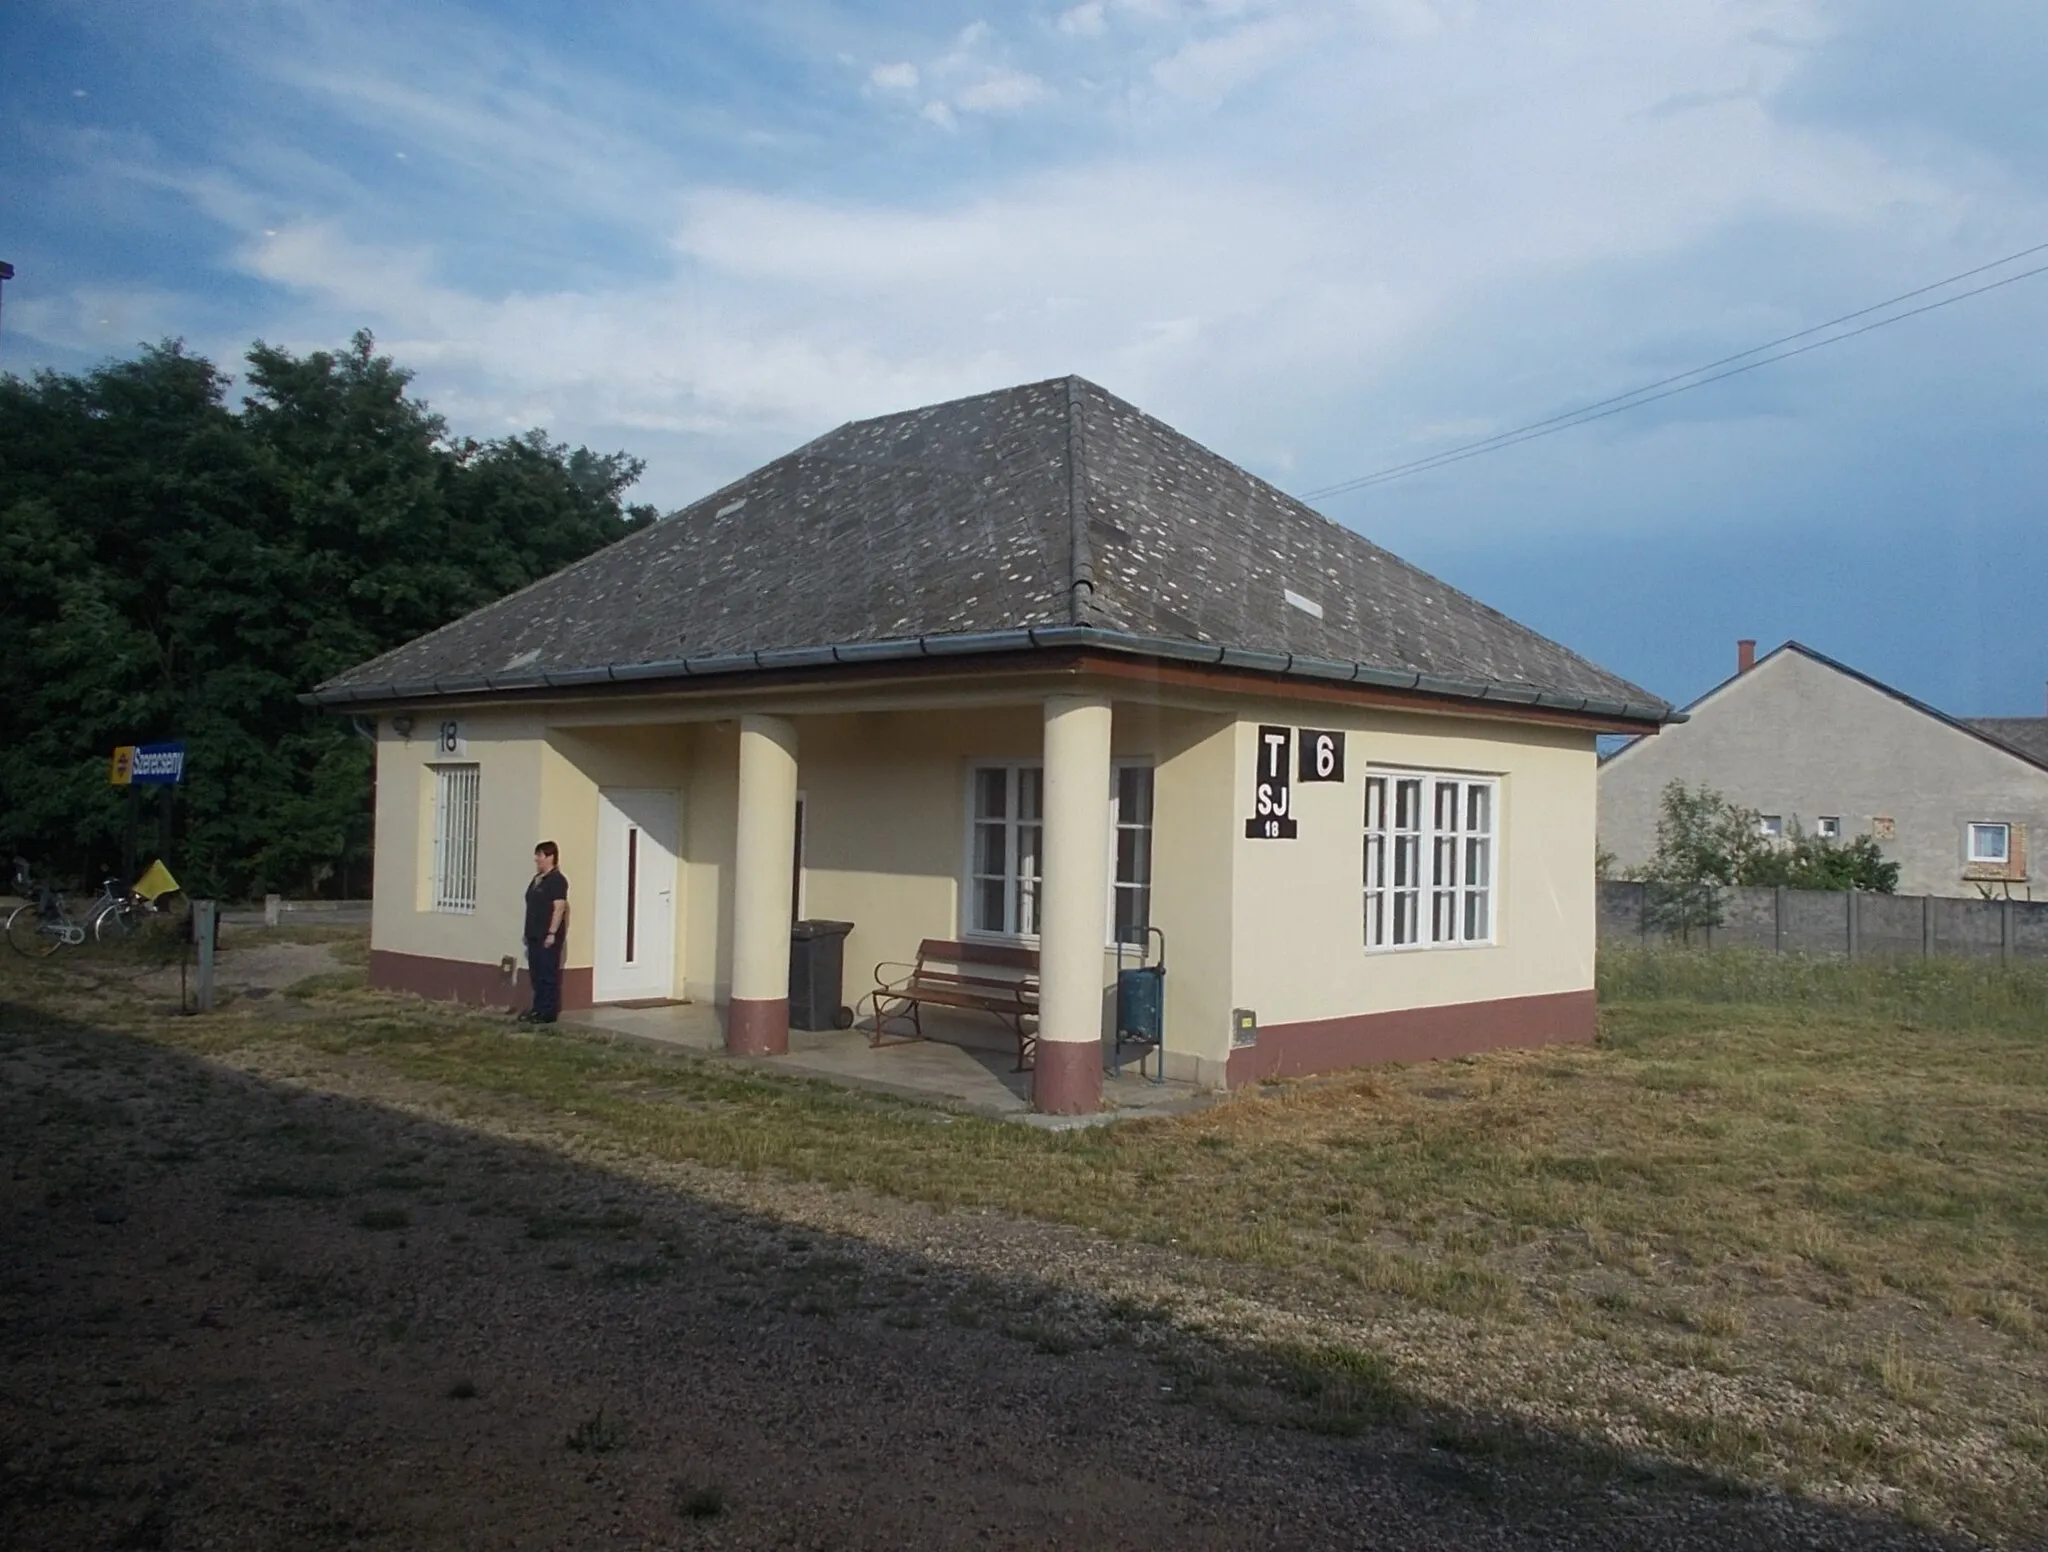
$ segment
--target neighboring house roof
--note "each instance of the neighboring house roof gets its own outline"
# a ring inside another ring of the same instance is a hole
[[[542,581],[327,682],[309,699],[331,704],[867,662],[943,653],[1080,646],[1661,723],[1669,704],[1433,578],[1091,383],[1069,376],[845,425]]]
[[[1963,719],[1969,728],[2025,756],[2048,769],[2048,717],[2040,718],[1975,718]]]
[[[1686,719],[1696,716],[1708,703],[1783,653],[1792,652],[1855,680],[1937,722],[1989,744],[2032,765],[2048,770],[2048,719],[1958,719],[1863,672],[1791,639],[1757,660],[1749,670],[1732,675],[1680,709]],[[1644,741],[1638,737],[1602,756],[1602,767],[1611,766]],[[2038,729],[2031,746],[2021,738],[1994,731],[2000,728]]]

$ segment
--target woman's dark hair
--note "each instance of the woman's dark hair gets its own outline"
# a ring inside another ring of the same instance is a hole
[[[559,850],[557,845],[552,841],[543,840],[535,846],[536,855],[544,855],[553,860],[559,860]]]

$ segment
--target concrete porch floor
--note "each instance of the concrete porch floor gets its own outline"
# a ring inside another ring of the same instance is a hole
[[[1015,1042],[996,1021],[934,1010],[924,1016],[928,1039],[871,1047],[863,1029],[824,1031],[791,1030],[789,1053],[774,1057],[736,1057],[726,1054],[723,1013],[701,1003],[635,1008],[604,1005],[562,1014],[561,1024],[652,1049],[686,1052],[775,1072],[967,1109],[987,1115],[1055,1129],[1192,1111],[1225,1097],[1184,1083],[1156,1083],[1138,1074],[1134,1053],[1127,1056],[1121,1078],[1110,1075],[1108,1046],[1104,1047],[1104,1109],[1097,1116],[1045,1117],[1031,1110],[1031,1072],[1014,1072]]]

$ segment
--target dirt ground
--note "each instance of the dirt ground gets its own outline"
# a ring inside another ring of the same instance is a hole
[[[1320,1433],[1287,1398],[1211,1382],[1232,1357],[1181,1339],[1157,1312],[1013,1270],[1126,1253],[1062,1228],[839,1197],[838,1219],[916,1217],[915,1233],[825,1232],[773,1207],[775,1192],[636,1175],[493,1129],[421,1118],[405,1093],[343,1095],[25,1010],[0,1006],[0,1544],[9,1548],[988,1547],[1925,1547],[1958,1545],[1915,1530],[1668,1471],[1615,1472],[1557,1439],[1489,1455],[1406,1428]]]

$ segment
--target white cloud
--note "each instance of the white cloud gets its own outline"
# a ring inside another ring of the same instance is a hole
[[[1093,38],[1102,36],[1107,30],[1103,0],[1087,0],[1087,2],[1073,7],[1060,15],[1056,24],[1060,31],[1072,36]]]
[[[1969,261],[2048,210],[2003,170],[1901,155],[1845,128],[1786,113],[1777,96],[1827,38],[1821,0],[1580,1],[1487,14],[1462,1],[1379,0],[1379,4],[1118,9],[1118,51],[1099,99],[979,23],[921,52],[899,40],[863,51],[871,90],[929,94],[920,116],[941,128],[1059,98],[1070,125],[1060,166],[980,160],[966,180],[921,172],[892,188],[841,178],[821,137],[787,163],[805,173],[746,185],[659,103],[597,93],[565,67],[498,63],[484,83],[423,57],[373,66],[345,47],[276,68],[322,103],[471,178],[473,208],[399,205],[413,179],[365,190],[318,167],[315,141],[185,175],[155,175],[233,233],[236,268],[270,288],[270,316],[242,333],[329,344],[367,322],[457,424],[509,425],[546,414],[556,430],[650,455],[649,494],[673,504],[840,419],[1077,369],[1248,460],[1326,480],[1641,381],[1640,350],[1687,326],[1685,365]],[[626,232],[624,260],[508,284],[453,258],[466,224],[511,198],[544,201],[564,228],[600,216]],[[882,115],[882,129],[943,158],[966,146]],[[1744,269],[1726,263],[1732,232],[1776,248]],[[1127,49],[1125,20],[1153,29]],[[82,293],[66,327],[87,330]]]
[[[1015,70],[999,70],[958,93],[954,100],[957,107],[963,111],[983,113],[1013,112],[1032,105],[1049,94],[1045,82],[1035,75]]]

